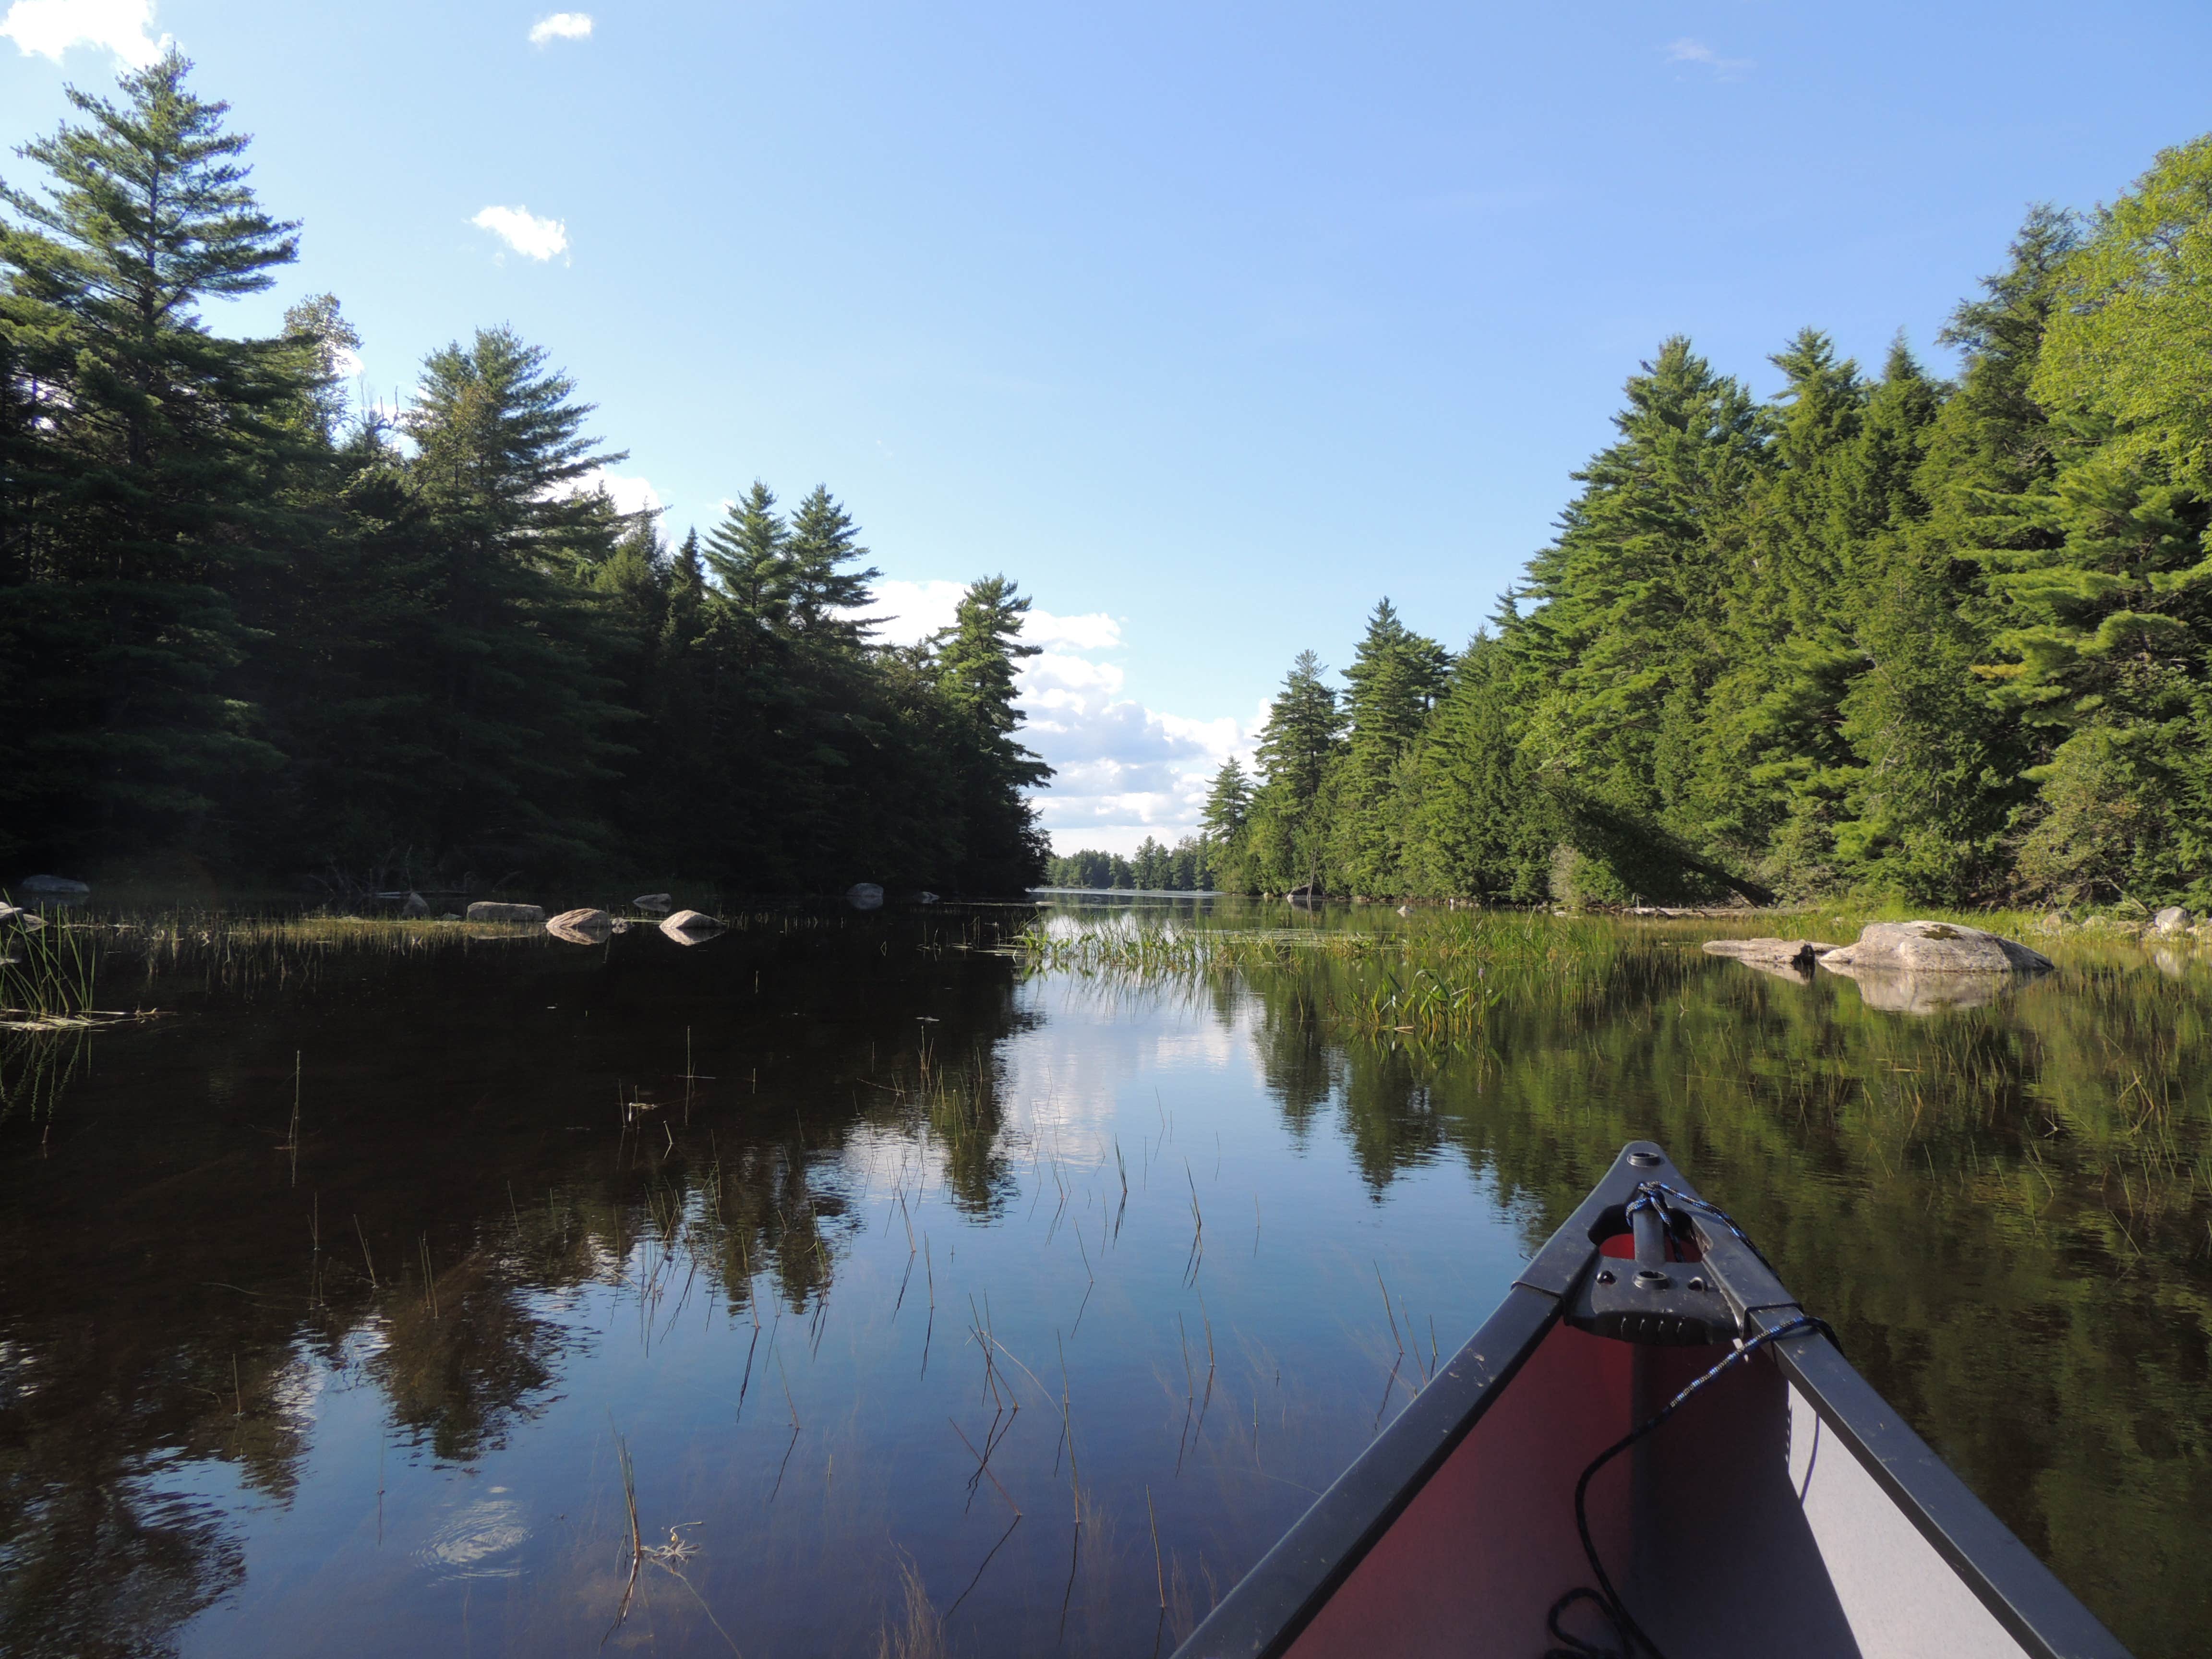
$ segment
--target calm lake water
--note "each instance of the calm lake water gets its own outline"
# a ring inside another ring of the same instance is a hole
[[[1390,951],[1443,921],[1160,902],[1146,922],[1272,929],[1243,967],[1107,957],[1044,966],[1003,951],[1030,906],[759,914],[689,950],[646,928],[596,947],[452,927],[340,939],[260,936],[205,923],[109,939],[99,1000],[172,1012],[127,1029],[0,1039],[0,1650],[16,1655],[928,1654],[1166,1653],[1495,1304],[1521,1263],[1632,1137],[1653,1137],[1747,1227],[1865,1372],[2032,1547],[2145,1658],[2203,1653],[2212,1608],[2212,966],[2132,945],[2053,946],[2062,970],[1978,1008],[1882,1009],[1832,975],[1800,985],[1698,952],[1715,926],[1523,922],[1516,971],[1462,950],[1435,974],[1491,1000],[1476,1026],[1437,1036],[1389,1030],[1374,999],[1416,973]],[[1063,901],[1048,915],[1063,934],[1109,914]]]

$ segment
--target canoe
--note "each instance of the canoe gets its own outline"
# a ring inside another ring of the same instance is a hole
[[[1656,1145],[1635,1141],[1533,1260],[1475,1335],[1190,1635],[1177,1659],[1372,1659],[1451,1655],[1456,1659],[2126,1659],[2124,1647],[1970,1492],[1849,1364],[1827,1327],[1797,1304],[1748,1237],[1698,1195]]]

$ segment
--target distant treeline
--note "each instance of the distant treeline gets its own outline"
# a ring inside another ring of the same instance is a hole
[[[1674,337],[1630,380],[1615,441],[1576,476],[1583,488],[1492,625],[1455,656],[1379,605],[1339,690],[1310,653],[1295,664],[1266,724],[1255,780],[1232,762],[1215,779],[1205,822],[1224,887],[1279,892],[1311,883],[1334,893],[1613,901],[1632,896],[1885,891],[1919,902],[2212,899],[2212,137],[2165,153],[2130,192],[2092,217],[2037,209],[1982,295],[1960,306],[1942,337],[1963,355],[1957,380],[1934,378],[1900,341],[1871,378],[1809,329],[1774,357],[1785,388],[1767,405]]]
[[[914,648],[882,647],[854,617],[875,575],[849,513],[821,488],[787,514],[758,483],[706,534],[664,542],[651,514],[625,514],[589,481],[623,459],[585,434],[590,410],[540,349],[498,328],[431,354],[411,407],[390,416],[354,407],[342,389],[358,341],[329,295],[294,306],[276,338],[225,339],[202,321],[204,301],[263,291],[295,253],[297,229],[258,205],[222,106],[196,98],[174,52],[100,100],[71,89],[72,121],[21,152],[46,177],[0,185],[0,859],[7,866],[120,869],[181,854],[220,868],[417,884],[524,873],[678,873],[751,890],[840,888],[857,879],[967,890],[1018,889],[1042,876],[1046,846],[1024,795],[1049,773],[1017,739],[1013,691],[1024,599],[1002,578],[972,586],[951,629]]]
[[[1203,891],[1215,888],[1216,847],[1203,836],[1184,836],[1170,848],[1147,835],[1133,859],[1089,848],[1048,860],[1046,882],[1054,886],[1130,890]]]

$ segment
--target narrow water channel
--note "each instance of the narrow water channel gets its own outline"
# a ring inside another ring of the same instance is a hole
[[[216,921],[107,939],[100,1000],[166,1010],[157,1020],[92,1033],[0,1034],[0,1647],[29,1655],[1040,1654],[1164,1654],[1458,1346],[1627,1138],[1651,1136],[1739,1218],[1865,1373],[2016,1531],[2144,1658],[2197,1653],[2212,1621],[2212,970],[2130,946],[2062,950],[2061,971],[1978,1008],[1870,1008],[1848,981],[1778,981],[1698,952],[1693,928],[1577,925],[1573,963],[1501,994],[1476,1029],[1432,1039],[1351,1017],[1376,963],[1299,945],[1297,935],[1389,923],[1182,905],[1146,925],[1267,929],[1280,948],[1243,965],[1044,965],[1008,950],[1030,907],[764,913],[688,950],[647,929],[585,947],[531,933],[244,932]]]

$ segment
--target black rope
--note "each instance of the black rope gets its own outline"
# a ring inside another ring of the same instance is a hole
[[[1729,1368],[1771,1342],[1808,1330],[1816,1330],[1835,1340],[1835,1332],[1823,1319],[1802,1313],[1750,1338],[1686,1386],[1663,1407],[1601,1454],[1583,1471],[1575,1492],[1577,1532],[1598,1588],[1581,1587],[1569,1590],[1554,1603],[1546,1620],[1551,1635],[1560,1645],[1547,1650],[1543,1659],[1635,1659],[1639,1652],[1652,1659],[1666,1659],[1662,1651],[1632,1616],[1603,1566],[1589,1528],[1586,1500],[1592,1480],[1610,1461],[1657,1429],[1692,1397]],[[1621,1644],[1616,1650],[1595,1646],[1562,1630],[1559,1620],[1567,1609],[1583,1601],[1594,1602]]]
[[[1658,1200],[1662,1194],[1686,1209],[1698,1212],[1720,1222],[1765,1265],[1772,1272],[1772,1265],[1749,1235],[1726,1212],[1704,1199],[1656,1181],[1641,1182],[1624,1212],[1625,1218],[1632,1218],[1638,1210],[1646,1207],[1660,1208],[1664,1218],[1664,1211]]]

